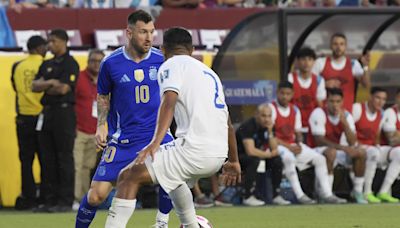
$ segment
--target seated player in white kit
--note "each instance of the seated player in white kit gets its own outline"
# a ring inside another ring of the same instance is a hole
[[[345,166],[350,166],[352,165],[355,176],[353,179],[353,188],[352,195],[358,203],[364,204],[368,202],[364,199],[363,190],[366,152],[359,146],[357,146],[357,140],[355,132],[355,126],[353,118],[351,114],[343,109],[343,93],[340,88],[327,89],[327,102],[325,108],[316,108],[312,113],[309,120],[310,130],[308,137],[308,144],[318,152],[324,155],[327,159],[327,163],[329,174],[329,178],[331,186],[333,185],[333,168],[338,163]],[[347,141],[346,145],[339,141],[344,133]]]
[[[331,187],[328,180],[328,172],[325,157],[315,151],[306,145],[302,143],[303,139],[301,129],[301,116],[300,112],[296,106],[290,103],[293,96],[293,85],[287,81],[279,82],[277,96],[277,101],[271,103],[270,105],[272,112],[272,120],[274,124],[275,135],[278,140],[278,151],[282,159],[284,167],[283,171],[291,184],[294,192],[299,202],[303,204],[312,204],[316,202],[309,198],[303,191],[301,187],[296,169],[296,167],[301,171],[313,166],[314,166],[316,178],[320,187],[320,191],[318,192],[322,202],[329,203],[346,203],[347,201],[333,195]]]
[[[170,196],[177,214],[183,227],[199,228],[195,211],[192,194],[188,185],[194,184],[197,179],[214,175],[222,166],[224,183],[229,186],[240,180],[240,166],[237,153],[235,134],[229,118],[229,114],[222,89],[222,84],[217,74],[201,62],[190,56],[193,50],[192,37],[187,30],[180,28],[171,28],[164,33],[162,50],[166,60],[159,69],[158,80],[160,86],[161,100],[156,129],[153,139],[150,144],[141,151],[136,159],[120,173],[117,184],[117,191],[108,215],[105,228],[116,228],[125,227],[135,208],[137,191],[141,185],[159,183]],[[176,134],[177,139],[169,143],[160,146],[161,141],[167,132],[174,116],[177,126]]]

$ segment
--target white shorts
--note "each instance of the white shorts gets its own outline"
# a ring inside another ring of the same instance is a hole
[[[199,157],[198,154],[192,152],[184,149],[181,145],[182,140],[178,139],[161,146],[154,156],[154,161],[152,161],[150,156],[146,159],[145,163],[152,179],[155,184],[160,184],[164,190],[168,193],[183,184],[188,184],[189,187],[193,187],[197,180],[201,178],[208,177],[219,171],[226,159],[225,157]]]
[[[378,150],[377,164],[379,168],[386,169],[390,162],[390,151],[394,150],[398,150],[397,147],[383,146],[379,146],[379,147],[367,145],[362,145],[362,146],[367,152],[368,154],[368,150]]]
[[[347,168],[352,166],[352,161],[351,157],[347,155],[344,151],[340,150],[337,150],[336,154],[336,158],[334,163],[334,167],[338,164],[342,165],[343,166],[347,167]],[[318,153],[323,155],[323,152],[329,147],[325,146],[321,146],[323,147],[315,147],[314,150]]]
[[[301,153],[300,153],[296,155],[292,152],[286,147],[281,145],[278,146],[278,151],[283,160],[292,159],[290,160],[295,160],[295,164],[299,171],[302,171],[313,166],[312,162],[316,156],[321,156],[321,155],[317,153],[312,149],[305,144],[302,143],[300,144],[302,149]]]

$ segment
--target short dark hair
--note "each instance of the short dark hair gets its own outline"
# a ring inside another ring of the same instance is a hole
[[[135,12],[131,13],[128,17],[128,25],[135,25],[137,21],[142,21],[147,24],[148,23],[153,20],[150,14],[143,10],[136,10]]]
[[[326,89],[327,91],[327,97],[337,95],[341,96],[343,99],[343,93],[342,89],[338,88],[328,88]]]
[[[104,56],[105,56],[105,54],[102,50],[98,49],[90,49],[88,55],[89,59],[91,55],[96,54],[100,54]]]
[[[339,37],[344,39],[347,40],[346,36],[342,33],[334,33],[331,37],[331,42],[332,42],[334,38]]]
[[[387,91],[381,87],[374,86],[376,87],[372,87],[370,90],[370,94],[372,95],[378,92],[383,92],[387,93]]]
[[[38,47],[42,45],[46,45],[47,44],[46,40],[42,37],[37,35],[33,36],[31,36],[28,40],[27,45],[27,49],[30,51],[32,51]]]
[[[173,27],[164,32],[163,39],[163,46],[166,50],[170,51],[177,48],[178,47],[183,47],[189,51],[192,50],[193,46],[192,41],[192,37],[190,33],[185,29],[181,27]]]
[[[54,36],[66,42],[68,42],[69,38],[67,33],[66,30],[62,29],[53,29],[49,34],[49,36]]]
[[[293,89],[293,84],[288,81],[281,81],[278,85],[278,89],[284,88],[288,88]]]
[[[315,60],[316,58],[316,54],[313,49],[309,48],[310,47],[306,47],[301,49],[298,51],[296,58],[297,57],[298,59],[301,58],[309,57]]]

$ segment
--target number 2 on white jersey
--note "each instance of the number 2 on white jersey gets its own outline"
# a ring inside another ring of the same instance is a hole
[[[219,89],[217,81],[215,77],[212,73],[205,71],[203,71],[204,74],[211,77],[214,81],[215,85],[215,91],[214,104],[217,109],[223,109],[225,106],[224,102],[220,99],[218,93],[219,93]]]

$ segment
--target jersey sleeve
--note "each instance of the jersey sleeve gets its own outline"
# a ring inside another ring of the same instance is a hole
[[[158,81],[160,89],[160,93],[161,97],[166,91],[173,91],[179,94],[181,90],[183,82],[183,77],[181,69],[179,64],[173,64],[169,61],[164,63],[158,73],[159,74]]]
[[[323,77],[321,76],[317,76],[317,92],[316,97],[317,101],[322,101],[326,100],[327,94],[325,86],[325,81]]]
[[[384,132],[395,132],[396,130],[396,119],[397,117],[395,112],[392,108],[388,108],[384,113],[384,119],[383,128]]]
[[[346,119],[349,125],[351,131],[355,133],[356,131],[355,122],[352,115],[348,112],[346,112]]]
[[[291,83],[293,83],[293,75],[294,74],[290,73],[288,75],[288,81]]]
[[[295,132],[300,132],[302,127],[302,122],[301,113],[297,106],[294,106],[294,109],[296,113],[295,118]]]
[[[320,75],[323,70],[324,66],[325,66],[326,58],[318,58],[315,62],[313,66],[312,71],[315,75]]]
[[[79,76],[79,66],[77,62],[71,57],[71,59],[69,59],[65,66],[66,68],[60,78],[60,82],[64,83],[68,85],[73,89],[75,88],[77,80]]]
[[[273,124],[275,124],[276,116],[277,116],[275,106],[271,103],[268,104],[271,110],[271,119]]]
[[[352,72],[353,76],[358,78],[359,77],[363,76],[364,72],[364,71],[359,61],[355,59],[352,59]]]
[[[316,108],[311,114],[309,120],[309,124],[311,131],[312,135],[325,136],[326,134],[326,130],[325,125],[327,120],[325,119],[327,118],[323,110],[319,108]]]
[[[358,122],[361,117],[362,109],[362,107],[360,103],[355,103],[353,104],[352,113],[354,121],[354,122]]]
[[[109,95],[107,94],[111,93],[112,88],[111,77],[108,70],[107,63],[104,61],[103,61],[100,66],[99,74],[98,77],[98,81],[97,86],[98,94],[105,95]]]

